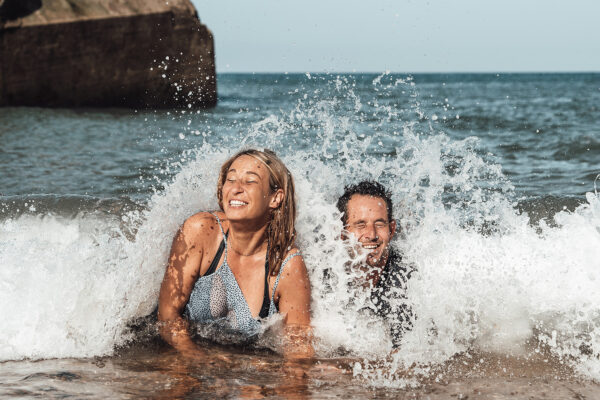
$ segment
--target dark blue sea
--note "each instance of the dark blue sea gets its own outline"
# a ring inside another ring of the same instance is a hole
[[[149,177],[160,176],[161,182],[177,173],[176,169],[166,172],[164,166],[184,153],[208,143],[216,147],[239,148],[258,125],[268,125],[273,118],[287,123],[276,149],[283,154],[310,149],[327,141],[340,143],[348,131],[361,135],[386,139],[381,146],[376,142],[364,150],[369,155],[394,155],[397,147],[403,144],[402,131],[408,127],[420,135],[446,134],[453,141],[477,138],[477,153],[499,165],[520,196],[535,196],[581,197],[592,188],[594,179],[600,171],[600,74],[469,74],[377,75],[221,74],[218,78],[219,105],[214,109],[200,111],[188,110],[171,111],[8,108],[0,110],[1,158],[0,193],[5,196],[40,194],[65,195],[85,195],[103,198],[125,196],[142,200],[148,198],[154,183]],[[335,157],[336,147],[333,143],[330,153]]]
[[[600,195],[600,73],[522,74],[219,74],[217,108],[159,110],[0,108],[0,382],[0,394],[17,397],[42,395],[50,387],[58,395],[82,397],[164,397],[221,395],[238,398],[248,393],[284,397],[291,393],[387,397],[410,393],[421,396],[437,385],[457,383],[465,393],[478,385],[466,375],[492,386],[517,377],[560,393],[562,380],[575,391],[600,378]],[[219,165],[236,150],[250,146],[274,149],[292,170],[297,188],[299,244],[309,268],[313,290],[312,312],[317,354],[325,362],[343,359],[347,374],[312,370],[287,390],[277,386],[281,357],[268,332],[256,349],[223,348],[238,355],[239,365],[225,372],[213,364],[206,370],[181,365],[180,357],[161,345],[151,324],[138,324],[154,309],[172,238],[184,219],[197,211],[216,209],[216,178]],[[416,271],[406,294],[418,318],[394,355],[385,322],[360,312],[360,298],[349,302],[347,256],[339,236],[341,223],[334,205],[344,186],[362,179],[377,179],[391,190],[400,231],[394,244]],[[327,289],[321,280],[327,268],[339,284]]]

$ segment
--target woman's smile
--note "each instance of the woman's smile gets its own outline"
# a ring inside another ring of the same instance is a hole
[[[240,200],[232,199],[234,200],[230,200],[229,203],[230,207],[236,207],[234,208],[243,207],[247,205],[248,205],[248,203]]]

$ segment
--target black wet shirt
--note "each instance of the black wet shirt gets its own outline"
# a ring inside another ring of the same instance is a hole
[[[412,329],[414,316],[411,308],[408,303],[406,293],[408,281],[414,269],[402,262],[402,257],[391,249],[389,257],[381,276],[378,282],[372,290],[370,297],[373,311],[380,317],[386,320],[390,327],[390,331],[394,348],[398,347],[404,333]]]

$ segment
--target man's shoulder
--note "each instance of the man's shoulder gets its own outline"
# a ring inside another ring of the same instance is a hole
[[[401,253],[395,249],[391,248],[389,256],[385,268],[384,273],[384,277],[394,280],[401,280],[404,284],[410,279],[412,275],[416,270],[414,266],[404,261]]]

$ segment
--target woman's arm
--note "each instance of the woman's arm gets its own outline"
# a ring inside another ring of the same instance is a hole
[[[200,273],[200,268],[203,256],[203,242],[205,238],[202,234],[206,227],[211,221],[200,213],[188,218],[174,238],[169,258],[168,264],[160,290],[159,301],[158,318],[160,325],[160,333],[163,339],[179,351],[187,355],[193,355],[202,353],[198,347],[193,342],[189,334],[187,322],[181,316],[183,309],[187,303],[194,285]]]
[[[312,330],[310,324],[310,311],[311,291],[310,282],[307,270],[302,257],[297,256],[290,259],[284,269],[277,289],[278,295],[278,308],[280,313],[285,314],[285,325],[287,344],[284,351],[287,358],[311,358],[314,353],[312,345]]]

